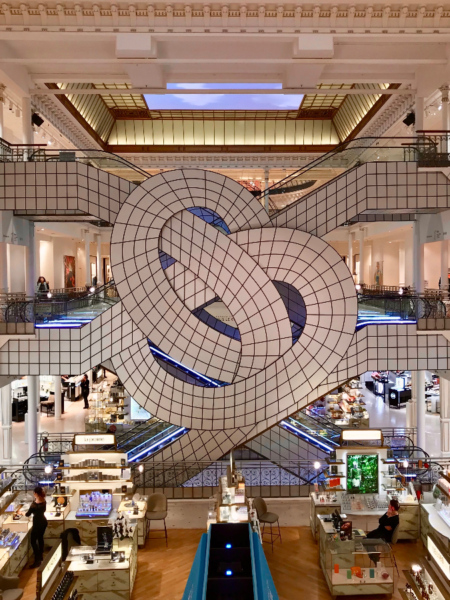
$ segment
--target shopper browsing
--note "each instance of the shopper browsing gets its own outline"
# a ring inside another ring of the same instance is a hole
[[[84,401],[84,409],[89,409],[89,404],[88,399],[90,388],[90,382],[87,375],[88,374],[84,374],[81,383],[81,390]]]
[[[399,524],[399,502],[395,499],[391,499],[389,505],[387,512],[379,519],[379,524],[378,528],[368,533],[366,538],[371,538],[382,539],[389,543],[391,542],[393,533]]]
[[[31,568],[39,567],[43,559],[44,545],[44,536],[47,525],[47,520],[45,516],[46,508],[46,499],[44,490],[41,486],[37,486],[34,490],[34,500],[25,515],[28,517],[33,516],[33,524],[30,535],[30,541],[34,555],[34,562],[31,566]]]

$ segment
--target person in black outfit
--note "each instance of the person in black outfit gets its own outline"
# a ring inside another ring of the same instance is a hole
[[[88,399],[90,388],[90,383],[87,374],[84,374],[83,378],[81,382],[81,390],[84,401],[84,409],[89,409],[89,404]]]
[[[30,540],[34,555],[34,562],[31,566],[31,568],[39,567],[43,559],[44,545],[44,534],[47,527],[47,520],[45,516],[46,508],[46,504],[45,493],[42,487],[38,486],[34,489],[34,498],[35,498],[25,516],[29,517],[33,515],[33,524],[30,535]]]
[[[395,499],[391,499],[389,505],[387,512],[379,519],[379,524],[378,528],[368,533],[367,534],[367,538],[371,538],[382,539],[389,543],[391,542],[393,533],[399,524],[399,502]]]
[[[41,297],[42,297],[46,296],[50,289],[49,284],[43,276],[40,276],[37,282],[36,291],[37,295]]]

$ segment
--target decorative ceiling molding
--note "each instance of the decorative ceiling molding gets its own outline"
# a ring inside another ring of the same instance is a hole
[[[82,128],[71,115],[58,105],[54,98],[45,96],[33,96],[33,104],[34,108],[68,139],[76,148],[83,149],[98,149],[101,147],[95,143],[91,136],[87,135]]]
[[[186,166],[195,166],[196,168],[215,169],[257,169],[272,168],[297,170],[315,160],[322,153],[307,154],[303,155],[295,154],[271,154],[259,155],[250,153],[244,154],[231,154],[223,155],[214,153],[202,154],[156,154],[133,154],[121,153],[120,155],[130,162],[144,169],[149,168],[171,169]]]
[[[132,4],[112,4],[108,7],[102,7],[98,4],[88,5],[77,3],[73,6],[66,6],[60,3],[55,6],[41,2],[37,7],[30,7],[22,3],[1,3],[0,26],[9,30],[19,29],[33,31],[40,27],[42,31],[72,31],[143,31],[172,33],[185,32],[275,33],[325,32],[336,33],[441,33],[450,30],[450,7],[440,4],[424,6],[419,4],[356,8],[354,4],[344,5],[331,4],[302,6],[282,5],[261,5],[257,7],[253,3],[213,8],[207,4],[194,6],[149,5],[145,8],[139,8]]]

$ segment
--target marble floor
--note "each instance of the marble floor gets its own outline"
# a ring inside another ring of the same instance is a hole
[[[376,428],[379,427],[406,427],[406,407],[398,409],[390,408],[387,403],[384,403],[382,397],[375,395],[367,389],[363,389],[365,400],[370,419],[370,427]],[[426,438],[426,446],[425,450],[432,456],[438,457],[441,453],[440,448],[440,419],[439,414],[435,414],[427,413],[425,418]]]

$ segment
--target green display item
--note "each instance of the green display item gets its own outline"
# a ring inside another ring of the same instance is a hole
[[[351,569],[348,569],[347,572],[347,579],[352,579],[352,574]]]
[[[370,574],[370,578],[374,578],[375,576],[375,569],[371,568],[369,574]]]
[[[358,494],[378,493],[378,455],[368,454],[347,454],[347,493]]]

